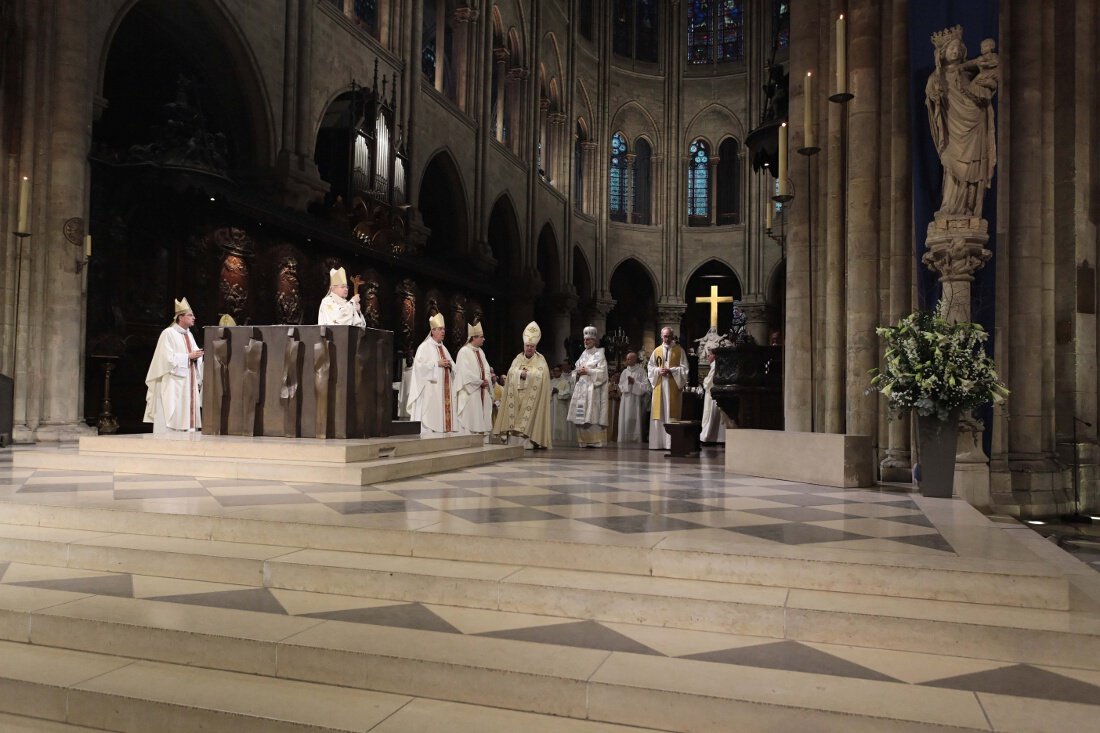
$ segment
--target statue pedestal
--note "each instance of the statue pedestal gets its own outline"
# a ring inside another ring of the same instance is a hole
[[[952,323],[971,320],[971,286],[975,273],[991,258],[992,252],[985,248],[989,241],[988,222],[984,219],[963,215],[942,215],[937,213],[927,229],[926,250],[921,262],[939,274],[947,307],[947,317]],[[987,508],[991,506],[988,458],[982,447],[983,424],[972,416],[964,415],[960,423],[954,482],[955,493],[975,507]]]

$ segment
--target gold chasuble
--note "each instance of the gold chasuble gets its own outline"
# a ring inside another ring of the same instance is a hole
[[[530,359],[521,352],[515,358],[509,370],[504,390],[504,394],[492,433],[499,435],[520,435],[541,446],[549,448],[552,442],[550,416],[550,371],[543,356],[537,352]],[[525,370],[527,378],[522,380],[521,375]]]
[[[679,420],[681,411],[681,399],[682,391],[674,378],[667,376],[657,379],[652,392],[651,419],[660,421]],[[665,367],[673,368],[682,365],[685,355],[683,349],[678,345],[673,345],[670,350],[662,344],[656,347],[651,356],[651,363],[658,369]],[[663,398],[667,389],[669,400],[668,416],[662,414]]]

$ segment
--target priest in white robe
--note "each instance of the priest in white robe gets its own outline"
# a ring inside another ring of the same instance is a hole
[[[323,299],[319,307],[318,320],[318,325],[347,325],[365,328],[366,322],[361,310],[359,293],[348,299],[348,286],[345,268],[330,269],[330,285],[329,292]]]
[[[195,322],[195,316],[185,297],[182,301],[174,301],[174,322],[162,331],[146,376],[147,393],[146,408],[143,422],[152,423],[154,434],[201,431],[201,395],[203,371],[203,350],[197,347],[190,331]]]
[[[725,427],[722,420],[722,411],[717,405],[711,393],[715,375],[715,362],[716,356],[712,347],[708,346],[705,351],[706,359],[710,366],[702,385],[704,392],[703,396],[704,404],[700,442],[713,444],[720,443],[725,444]]]
[[[551,393],[551,420],[554,442],[558,445],[573,445],[576,441],[575,427],[569,419],[569,406],[573,390],[572,377],[567,373],[563,373],[561,366],[556,366],[552,368]]]
[[[550,371],[545,359],[536,349],[541,337],[541,329],[533,320],[523,331],[523,351],[516,356],[509,369],[504,385],[504,393],[492,433],[508,444],[521,445],[528,449],[544,449],[552,446],[552,436],[550,418]]]
[[[664,423],[679,419],[681,414],[682,393],[688,377],[689,367],[684,350],[675,341],[673,329],[666,327],[661,330],[662,343],[655,348],[648,362],[647,371],[652,390],[649,438],[649,449],[671,449],[671,438],[664,430]]]
[[[576,427],[578,446],[591,448],[602,447],[608,439],[608,367],[603,348],[598,347],[596,327],[588,326],[583,331],[585,350],[575,363],[572,375],[574,384],[569,411],[569,419]]]
[[[645,404],[650,392],[650,384],[646,368],[638,364],[637,353],[630,352],[625,355],[625,365],[619,377],[618,383],[621,396],[620,400],[618,426],[618,443],[638,443],[642,441],[642,431]]]
[[[455,413],[456,403],[456,383],[453,361],[444,343],[445,325],[443,315],[438,313],[429,319],[431,329],[429,334],[419,346],[414,357],[407,402],[410,419],[421,423],[421,434],[442,434],[458,432],[458,425]]]
[[[459,433],[487,435],[492,431],[492,416],[493,398],[491,376],[491,371],[482,348],[485,338],[482,325],[479,321],[476,325],[467,325],[468,341],[459,351],[456,361],[457,409]]]

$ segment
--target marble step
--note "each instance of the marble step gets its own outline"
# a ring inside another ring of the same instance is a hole
[[[147,434],[86,436],[79,440],[80,453],[109,453],[143,455],[235,458],[242,460],[298,460],[312,462],[350,463],[478,447],[484,443],[483,436],[469,435],[427,436],[398,436],[357,440],[308,440],[271,437],[255,438],[236,436],[212,436],[197,433],[168,436]]]
[[[17,468],[133,473],[210,478],[259,479],[363,486],[372,483],[395,480],[444,471],[454,470],[522,457],[522,446],[480,445],[471,447],[345,463],[326,461],[283,459],[244,460],[234,457],[145,454],[92,451],[44,450],[20,451],[13,455],[13,465]]]
[[[456,702],[480,707],[467,713],[482,726],[470,731],[527,730],[525,723],[546,719],[512,720],[513,728],[494,727],[491,708],[554,716],[574,722],[587,721],[681,732],[727,730],[731,720],[742,730],[884,731],[1009,730],[1020,699],[937,687],[663,657],[328,621],[302,626],[303,619],[279,617],[251,625],[248,612],[213,609],[207,625],[179,622],[181,615],[136,607],[155,602],[99,597],[61,605],[32,621],[29,644],[0,641],[0,711],[119,731],[146,731],[139,721],[172,719],[176,730],[290,731],[407,730],[401,727],[374,726],[381,720],[392,721],[409,707],[447,709]],[[1059,730],[1096,713],[1094,706],[1025,700]],[[529,726],[531,731],[618,731],[589,723],[591,728]],[[454,731],[442,714],[436,726],[407,729]],[[62,616],[68,605],[72,614],[90,616],[82,621]],[[250,639],[233,637],[234,627],[243,631]],[[430,705],[417,698],[445,701]]]
[[[279,589],[653,626],[857,645],[938,653],[948,639],[959,655],[1100,669],[1100,618],[1084,613],[801,589],[793,589],[644,576],[304,549],[266,545],[65,530],[19,525],[0,525],[0,560],[101,572],[128,573]]]
[[[0,501],[0,538],[6,535],[4,527],[29,526],[273,546],[292,544],[295,548],[366,553],[371,555],[483,563],[507,562],[514,566],[569,569],[671,579],[695,580],[774,588],[793,588],[1055,610],[1070,609],[1069,582],[1045,563],[979,561],[956,557],[930,558],[883,552],[869,559],[865,553],[792,547],[724,546],[721,552],[648,545],[608,543],[606,537],[593,544],[524,536],[485,536],[433,531],[342,526],[228,516],[161,513],[112,508],[59,506]]]

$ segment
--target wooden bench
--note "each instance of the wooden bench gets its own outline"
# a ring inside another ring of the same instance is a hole
[[[664,457],[685,457],[691,454],[700,452],[701,420],[675,420],[663,423],[664,429],[671,439],[670,452]]]

